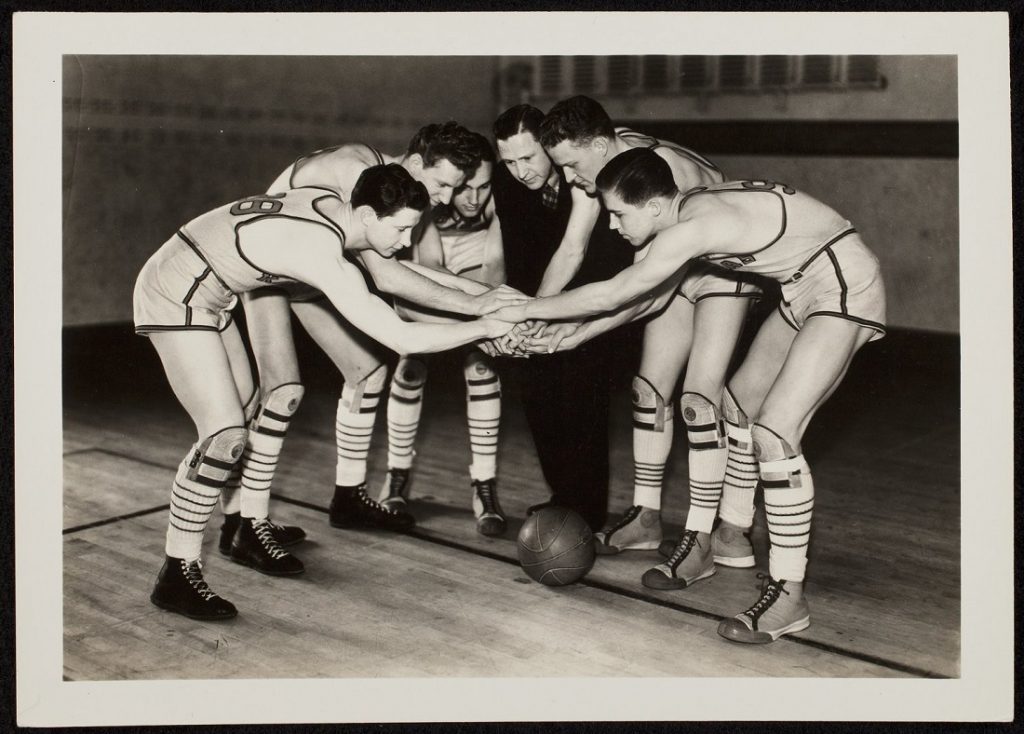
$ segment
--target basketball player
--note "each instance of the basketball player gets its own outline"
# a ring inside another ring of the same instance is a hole
[[[337,449],[336,483],[328,520],[333,527],[370,527],[402,531],[414,526],[414,517],[399,508],[384,508],[367,495],[365,483],[367,461],[377,405],[386,380],[386,370],[376,344],[343,320],[322,295],[309,287],[268,287],[243,295],[249,333],[258,368],[260,393],[250,399],[253,425],[239,474],[230,480],[222,502],[225,515],[219,546],[222,553],[230,554],[237,527],[243,518],[268,518],[270,490],[288,424],[304,395],[291,330],[291,310],[345,378],[336,414],[335,430]],[[454,191],[479,162],[479,150],[470,132],[454,122],[424,126],[416,133],[402,157],[387,156],[364,144],[344,145],[310,154],[289,166],[267,190],[271,195],[302,186],[326,187],[347,202],[359,175],[370,166],[395,162],[426,187],[432,205],[448,204]],[[488,307],[510,297],[510,289],[491,289],[480,283],[425,269],[416,264],[381,257],[367,249],[357,255],[379,289],[427,307],[475,316]],[[272,535],[283,548],[305,538],[303,529],[271,524]],[[427,213],[413,234],[413,240],[435,241],[439,236]],[[272,570],[275,561],[271,555],[251,559],[251,566],[259,571]]]
[[[475,280],[491,287],[505,283],[505,270],[500,229],[491,197],[491,185],[495,156],[488,139],[474,133],[481,162],[464,184],[456,189],[448,207],[435,211],[434,222],[440,235],[440,240],[424,239],[413,246],[414,259],[425,266]],[[496,485],[496,460],[501,412],[500,381],[491,359],[477,348],[466,349],[464,372],[467,394],[467,415],[472,461],[469,470],[477,531],[486,536],[500,536],[506,530],[506,519],[499,504]],[[424,359],[413,355],[402,357],[392,376],[387,411],[389,446],[387,475],[379,497],[380,504],[389,508],[400,508],[406,505],[414,453],[413,447],[418,429],[427,370]]]
[[[745,567],[754,566],[753,548],[742,530],[752,525],[756,469],[750,456],[726,469],[725,435],[706,436],[706,424],[722,402],[727,370],[751,302],[762,291],[747,278],[734,276],[701,263],[691,263],[677,293],[662,311],[645,323],[639,374],[633,378],[634,503],[617,523],[595,535],[597,553],[606,555],[658,548],[662,538],[660,511],[664,472],[674,435],[673,395],[682,369],[687,364],[680,403],[688,437],[690,510],[686,528],[711,530],[725,483],[721,509],[722,519],[712,536],[715,560],[724,565]],[[615,128],[601,104],[583,95],[560,101],[548,112],[540,129],[541,141],[551,158],[565,170],[566,180],[596,196],[596,176],[619,153],[636,148],[649,148],[669,165],[677,188],[684,191],[697,186],[721,183],[725,177],[715,165],[692,150],[623,128]],[[745,428],[736,427],[729,435],[749,443]]]
[[[399,165],[375,166],[359,175],[349,204],[327,190],[311,188],[246,198],[199,216],[183,227],[150,258],[139,275],[134,292],[135,331],[150,338],[160,357],[173,391],[196,425],[199,439],[179,466],[172,490],[164,562],[150,600],[157,606],[192,618],[216,620],[235,617],[236,607],[213,592],[203,578],[200,554],[206,524],[232,469],[241,458],[247,439],[244,401],[253,391],[247,353],[229,313],[239,294],[272,283],[306,283],[320,290],[352,325],[396,351],[426,352],[446,349],[506,332],[509,325],[486,319],[450,325],[413,324],[402,321],[383,301],[370,295],[357,268],[345,259],[345,254],[371,248],[387,258],[410,244],[411,232],[430,203],[425,189]],[[265,519],[245,519],[234,547],[259,548],[275,562],[264,570],[281,576],[303,572],[301,561],[278,548]],[[250,556],[234,555],[235,560],[246,564]]]
[[[810,617],[803,591],[814,496],[813,479],[801,449],[801,441],[812,415],[839,385],[855,352],[868,341],[884,336],[885,294],[878,263],[849,222],[824,204],[779,182],[737,181],[679,191],[667,163],[651,149],[633,149],[616,156],[599,174],[596,182],[612,217],[612,225],[638,247],[652,239],[646,256],[612,279],[499,311],[496,315],[510,320],[576,318],[626,309],[629,318],[639,316],[681,278],[680,271],[691,259],[772,278],[782,285],[782,301],[760,329],[745,360],[729,383],[726,418],[736,425],[749,426],[766,507],[771,545],[768,575],[756,604],[718,626],[720,635],[737,642],[765,643],[809,627]],[[687,529],[666,561],[645,573],[644,584],[661,588],[680,588],[712,575],[715,567],[708,531]],[[722,427],[717,411],[709,410],[700,429],[700,439],[719,441]],[[738,441],[729,443],[729,452],[742,449]],[[575,334],[561,343],[572,347]]]

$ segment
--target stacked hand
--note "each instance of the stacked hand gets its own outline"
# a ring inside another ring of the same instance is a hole
[[[511,321],[496,315],[505,307],[513,307],[525,303],[532,299],[518,290],[502,284],[474,297],[476,308],[476,315],[492,318],[499,318],[504,321]]]

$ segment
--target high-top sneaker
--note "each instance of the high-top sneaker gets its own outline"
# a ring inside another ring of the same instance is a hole
[[[203,578],[201,562],[197,560],[189,562],[183,559],[166,556],[150,598],[153,604],[163,609],[180,614],[193,619],[214,621],[234,618],[237,614],[237,610],[233,604],[214,593]]]
[[[665,590],[670,589],[682,589],[715,573],[710,534],[691,530],[684,530],[681,539],[666,561],[645,572],[642,578],[643,585],[652,588]]]
[[[662,537],[660,518],[660,511],[638,505],[631,507],[621,519],[609,529],[595,533],[595,549],[598,555],[614,555],[626,550],[649,550],[658,548]]]
[[[410,474],[410,469],[392,469],[388,470],[377,501],[387,509],[401,510],[406,507],[408,498]]]
[[[302,574],[305,568],[300,560],[283,549],[275,538],[270,523],[265,519],[243,518],[231,549],[231,559],[236,562],[253,568],[262,573],[274,576],[288,576]]]
[[[307,536],[302,528],[295,526],[283,526],[275,523],[268,518],[267,522],[274,538],[281,547],[291,547],[305,540]],[[226,513],[223,517],[224,521],[220,529],[220,535],[218,545],[218,549],[221,554],[229,556],[235,535],[241,523],[241,516],[239,511],[238,513]]]
[[[338,528],[354,528],[359,527],[376,528],[397,531],[407,531],[415,525],[415,518],[410,514],[402,510],[386,508],[369,497],[366,492],[366,483],[355,486],[336,486],[329,512],[330,526]]]
[[[507,522],[499,503],[496,487],[496,479],[491,479],[471,482],[473,493],[472,505],[476,519],[477,530],[480,534],[491,537],[500,536],[506,531]]]
[[[773,642],[783,635],[801,631],[809,627],[809,608],[803,596],[803,583],[784,580],[776,580],[765,574],[757,574],[763,580],[761,596],[755,604],[744,612],[720,623],[718,633],[727,639],[738,642],[760,644]]]

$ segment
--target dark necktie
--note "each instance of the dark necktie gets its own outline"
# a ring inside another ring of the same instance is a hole
[[[544,206],[550,209],[556,209],[558,200],[558,192],[555,187],[546,183],[542,189],[542,202]]]

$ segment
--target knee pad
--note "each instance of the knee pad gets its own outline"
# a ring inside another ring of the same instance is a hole
[[[421,360],[411,357],[405,356],[400,359],[394,371],[393,379],[402,388],[409,391],[418,391],[425,385],[427,374],[426,364]]]
[[[234,426],[223,429],[197,443],[188,465],[187,479],[209,486],[219,487],[224,484],[230,472],[241,458],[247,440],[248,430],[240,426]]]
[[[468,355],[464,367],[464,378],[470,400],[482,400],[500,397],[500,379],[490,363],[483,354],[478,352]]]
[[[298,383],[285,383],[273,389],[265,396],[254,425],[255,430],[274,435],[283,435],[283,431],[276,431],[266,424],[280,423],[287,424],[298,408],[304,394],[304,386]]]
[[[689,447],[696,450],[726,447],[725,427],[717,406],[701,394],[693,392],[684,392],[681,397],[680,404],[683,419],[687,427]]]
[[[768,489],[801,486],[800,474],[804,463],[803,458],[779,434],[767,427],[755,422],[751,428],[754,456],[758,460],[763,488]]]
[[[666,404],[664,399],[649,381],[638,375],[633,378],[632,387],[633,422],[634,428],[659,432],[664,432],[666,422],[672,419],[672,406]]]
[[[380,395],[384,388],[387,377],[387,371],[384,365],[380,364],[367,376],[353,386],[346,383],[342,391],[342,401],[348,401],[348,411],[354,413],[372,413],[376,411]]]
[[[745,429],[749,429],[750,425],[748,416],[735,398],[730,389],[726,386],[723,392],[723,399],[722,403],[723,415],[728,423],[737,427]]]

